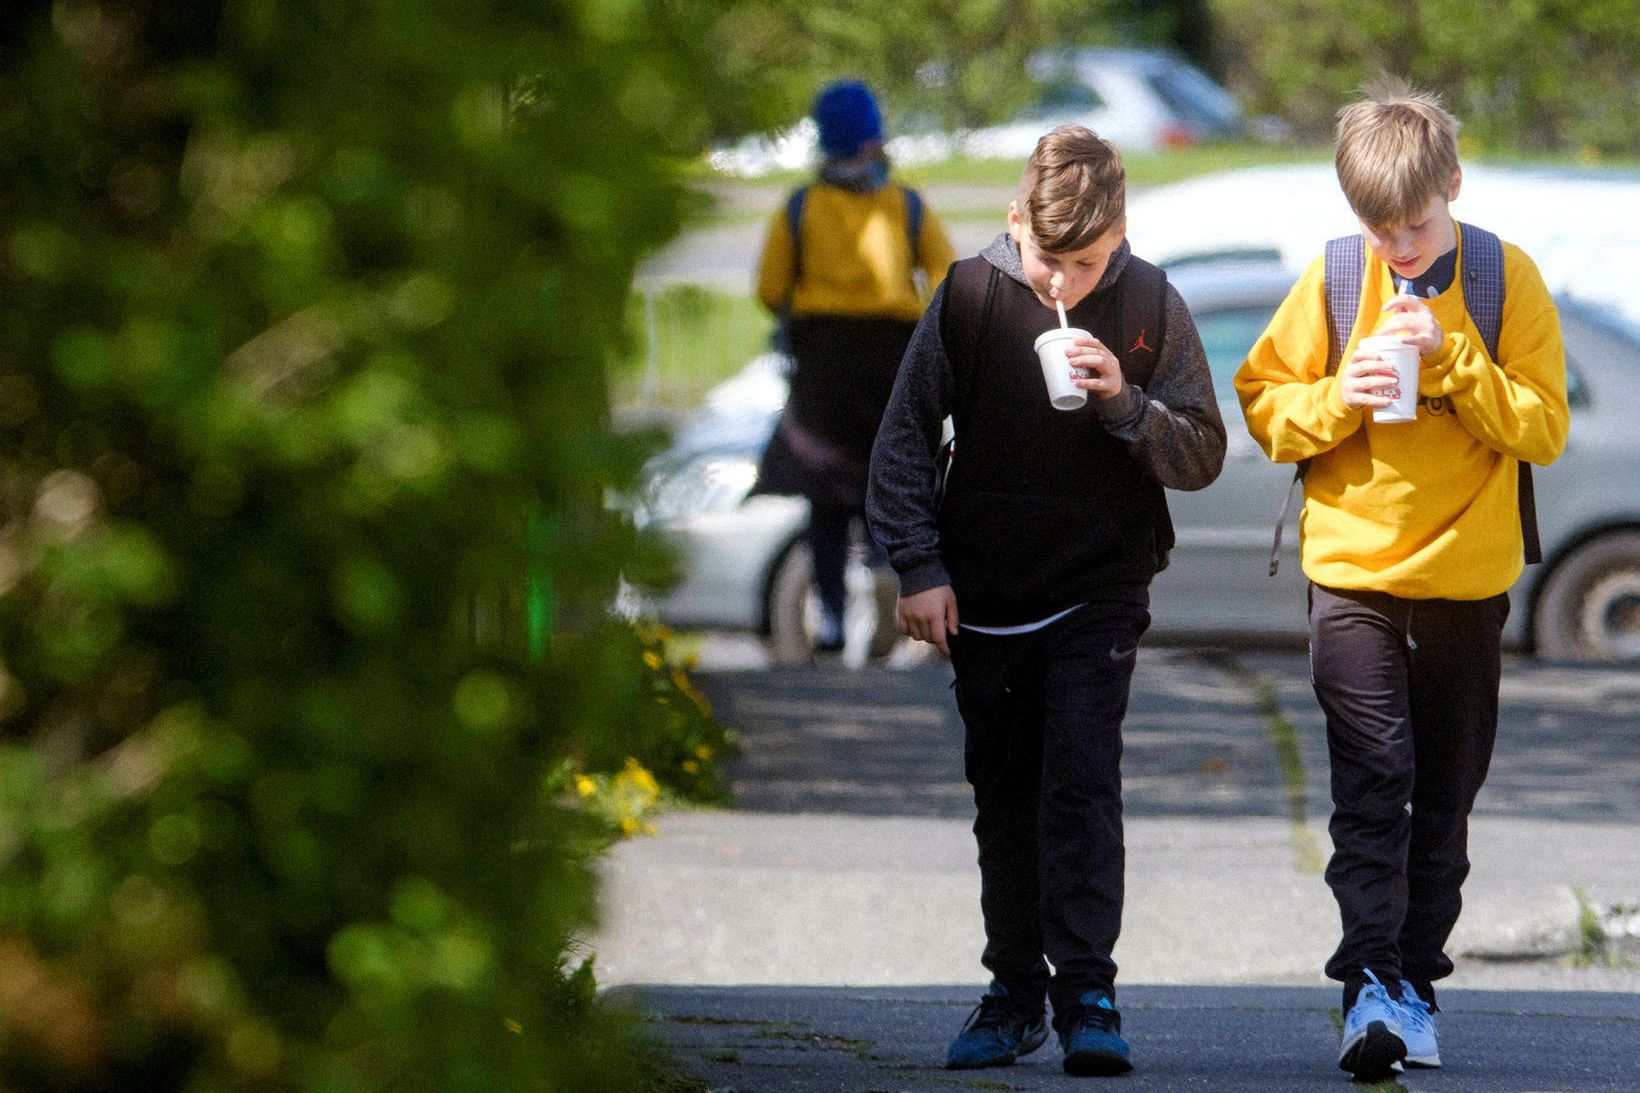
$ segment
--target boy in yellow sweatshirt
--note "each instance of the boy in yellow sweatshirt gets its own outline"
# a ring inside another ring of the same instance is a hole
[[[815,99],[813,111],[823,158],[815,179],[794,192],[772,218],[758,267],[756,294],[765,307],[783,317],[793,365],[786,408],[762,458],[756,493],[800,494],[809,500],[808,538],[821,611],[813,651],[835,653],[844,646],[845,574],[853,527],[864,523],[863,503],[872,446],[902,358],[921,314],[956,255],[943,226],[918,193],[891,180],[880,111],[869,87],[856,79],[829,83]],[[868,534],[867,561],[887,566]]]
[[[1439,1066],[1432,983],[1453,970],[1443,949],[1460,912],[1460,887],[1467,874],[1467,818],[1489,766],[1497,722],[1501,630],[1509,609],[1507,591],[1523,569],[1523,533],[1516,486],[1522,463],[1548,464],[1561,454],[1569,425],[1558,313],[1533,261],[1513,244],[1497,244],[1504,295],[1494,360],[1473,318],[1482,286],[1501,279],[1483,264],[1482,231],[1455,222],[1448,206],[1462,187],[1454,119],[1431,95],[1386,78],[1339,112],[1335,161],[1341,188],[1360,222],[1364,256],[1352,329],[1338,332],[1344,349],[1331,369],[1325,259],[1317,257],[1297,282],[1235,376],[1249,432],[1276,462],[1308,461],[1301,526],[1303,567],[1308,579],[1312,683],[1327,721],[1334,812],[1329,826],[1335,850],[1325,875],[1341,909],[1342,939],[1325,972],[1344,983],[1345,1025],[1339,1065],[1361,1079],[1385,1077],[1396,1065]],[[1356,344],[1370,334],[1397,334],[1421,354],[1417,414],[1411,422],[1375,422],[1374,409],[1391,405],[1395,371]]]

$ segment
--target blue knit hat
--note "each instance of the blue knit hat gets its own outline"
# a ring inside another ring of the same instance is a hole
[[[819,142],[823,153],[829,158],[849,158],[858,154],[867,142],[882,139],[882,120],[876,101],[865,84],[857,80],[838,80],[827,85],[816,98],[812,112],[819,129]]]

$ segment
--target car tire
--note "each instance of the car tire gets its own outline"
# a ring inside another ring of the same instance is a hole
[[[1580,546],[1558,563],[1548,577],[1537,602],[1533,630],[1536,653],[1546,659],[1610,661],[1640,658],[1640,531],[1624,531],[1603,535]]]
[[[813,560],[807,544],[798,539],[786,550],[776,568],[769,585],[767,612],[769,620],[769,652],[771,660],[778,665],[790,665],[808,663],[813,657],[812,636],[807,619],[810,598],[813,594]]]

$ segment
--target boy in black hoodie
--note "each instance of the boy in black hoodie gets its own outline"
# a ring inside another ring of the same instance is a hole
[[[935,645],[953,661],[958,705],[966,727],[965,772],[974,789],[989,989],[947,1052],[951,1069],[1006,1065],[1046,1041],[1045,1001],[1051,1001],[1067,1073],[1116,1075],[1132,1068],[1116,1005],[1114,948],[1124,899],[1119,736],[1139,639],[1149,625],[1148,586],[1173,544],[1163,487],[1198,490],[1217,478],[1226,441],[1200,340],[1185,305],[1160,270],[1131,255],[1125,236],[1125,177],[1118,150],[1082,126],[1060,126],[1042,138],[1027,165],[1004,232],[980,256],[955,263],[914,332],[873,449],[866,514],[900,578],[900,630]],[[1090,332],[1068,351],[1075,385],[1089,394],[1087,404],[1068,412],[1051,407],[1033,342],[1058,322],[1056,304],[1064,304],[1071,325]],[[936,484],[942,422],[950,414],[958,446],[941,492]]]

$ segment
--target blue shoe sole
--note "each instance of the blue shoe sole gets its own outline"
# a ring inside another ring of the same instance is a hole
[[[1355,1081],[1379,1081],[1392,1076],[1394,1065],[1405,1059],[1406,1049],[1403,1040],[1382,1021],[1373,1021],[1367,1027],[1364,1033],[1340,1055],[1339,1067],[1350,1073]]]

